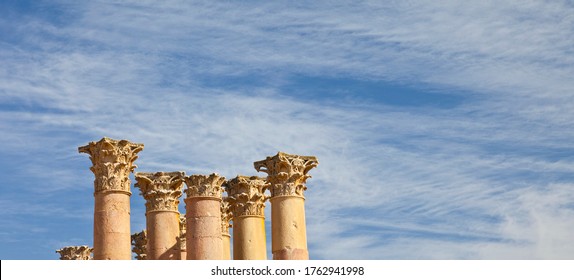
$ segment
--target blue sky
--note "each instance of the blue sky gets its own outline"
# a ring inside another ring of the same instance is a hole
[[[355,1],[351,4],[330,1],[288,2],[140,1],[29,1],[1,0],[0,5],[0,251],[0,259],[57,259],[56,249],[69,245],[92,245],[93,178],[88,157],[77,152],[77,147],[106,136],[145,144],[135,171],[184,171],[188,174],[256,175],[252,163],[279,152],[317,156],[321,164],[309,173],[306,209],[310,258],[318,259],[574,259],[574,145],[574,5],[567,1]],[[145,228],[144,201],[132,187],[132,232]]]

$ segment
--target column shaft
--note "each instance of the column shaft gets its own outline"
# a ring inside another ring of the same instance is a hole
[[[186,205],[187,234],[186,238],[187,244],[187,260],[218,260],[223,258],[223,246],[221,234],[221,217],[220,206],[221,200],[212,198],[201,198],[195,197],[185,199]]]
[[[305,260],[309,259],[307,244],[305,215],[304,198],[304,191],[307,189],[306,180],[312,176],[306,174],[312,169],[317,166],[318,162],[317,158],[313,156],[301,156],[288,154],[280,152],[276,156],[268,157],[264,160],[255,162],[254,166],[257,171],[262,171],[268,173],[267,180],[271,185],[270,187],[271,193],[272,237],[272,245],[273,259],[280,260]]]
[[[254,176],[249,177],[240,175],[227,182],[226,187],[231,211],[233,215],[233,251],[234,259],[239,260],[266,260],[267,258],[264,210],[267,197],[264,193],[268,186],[264,179]]]
[[[273,259],[280,260],[305,260],[309,259],[307,247],[306,226],[304,204],[304,199],[300,197],[281,196],[270,199],[272,216],[271,222],[272,226],[272,247]]]
[[[179,213],[166,211],[155,211],[146,213],[146,226],[148,234],[147,255],[148,259],[153,260],[175,260],[180,258],[178,239],[179,235]]]
[[[188,187],[185,191],[186,193],[186,214],[187,228],[186,232],[187,252],[187,260],[221,260],[223,257],[222,228],[221,206],[222,200],[222,185],[226,178],[214,173],[210,175],[192,175],[185,178],[185,182]]]
[[[234,228],[233,233],[234,240],[233,245],[234,251],[234,260],[267,260],[265,227],[265,218],[258,216],[242,216],[240,217],[234,217],[233,224]]]
[[[140,189],[142,195],[146,201],[146,226],[148,238],[147,249],[147,258],[150,260],[173,260],[180,259],[180,250],[178,240],[180,233],[180,215],[178,210],[179,200],[182,194],[184,172],[163,172],[149,173],[139,172],[134,175],[137,181],[136,187]]]
[[[105,137],[97,142],[91,142],[87,145],[78,148],[79,153],[88,153],[93,166],[89,169],[95,174],[94,187],[95,204],[94,209],[94,247],[93,254],[95,260],[116,259],[131,260],[130,215],[130,189],[131,183],[128,175],[137,167],[134,163],[137,158],[137,153],[143,149],[144,144],[135,144],[125,140],[115,140]]]
[[[94,249],[93,254],[95,260],[131,260],[131,243],[130,220],[130,196],[120,192],[95,193],[94,230]]]
[[[227,235],[222,235],[222,259],[225,260],[231,260],[231,237],[228,233]]]

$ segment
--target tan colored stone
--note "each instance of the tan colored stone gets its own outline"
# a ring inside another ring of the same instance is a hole
[[[301,156],[288,154],[280,152],[272,157],[268,157],[264,160],[255,162],[254,166],[257,171],[261,171],[268,174],[267,180],[271,185],[271,189],[272,237],[272,245],[273,259],[282,260],[304,260],[308,259],[304,199],[304,191],[307,189],[306,180],[312,176],[307,174],[310,170],[318,165],[318,161],[316,157],[312,156]]]
[[[89,153],[93,166],[89,169],[95,174],[94,187],[95,204],[94,223],[94,259],[98,260],[105,259],[131,259],[130,224],[130,182],[129,175],[137,166],[133,163],[137,158],[137,153],[143,149],[143,144],[135,144],[125,140],[115,140],[105,137],[97,142],[91,142],[87,145],[78,148],[79,153]]]
[[[133,246],[132,252],[136,254],[136,259],[139,260],[147,260],[147,237],[146,230],[142,230],[144,231],[131,235],[131,242]]]
[[[231,236],[229,233],[229,229],[231,226],[232,215],[231,211],[228,197],[224,197],[221,204],[222,224],[221,222],[222,238],[223,250],[223,254],[222,258],[225,260],[231,260]]]
[[[91,254],[93,250],[94,249],[89,247],[89,246],[84,245],[82,246],[74,246],[64,247],[59,250],[55,252],[60,254],[60,260],[90,260],[92,259]]]
[[[90,155],[90,159],[93,165],[90,169],[95,175],[94,188],[95,186],[95,193],[101,192],[114,191],[130,193],[130,183],[129,174],[137,167],[134,163],[138,156],[136,154],[143,150],[144,145],[132,143],[126,140],[116,140],[105,137],[97,142],[90,142],[88,145],[77,148],[80,153],[86,153]]]
[[[184,172],[161,172],[151,173],[137,172],[135,175],[136,182],[135,187],[139,188],[142,195],[146,201],[146,213],[157,211],[171,211],[179,214],[178,207],[179,203],[179,199],[182,195]]]
[[[221,230],[221,212],[222,188],[225,178],[214,173],[210,175],[193,175],[184,178],[187,186],[186,193],[187,198],[185,199],[186,207],[187,233],[186,231],[187,253],[186,260],[218,260],[223,258],[223,254]]]
[[[250,177],[246,176],[238,176],[227,182],[226,187],[229,197],[230,207],[233,214],[233,226],[234,224],[233,237],[234,259],[241,260],[267,260],[264,208],[267,197],[264,193],[268,186],[264,179],[254,176]]]
[[[316,157],[312,156],[304,156],[292,155],[280,152],[278,154],[272,157],[267,157],[265,160],[254,162],[254,166],[257,171],[268,173],[267,180],[271,185],[270,191],[272,197],[283,196],[295,196],[304,197],[304,192],[307,188],[305,183],[308,178],[312,177],[307,174],[310,170],[318,165],[318,161]]]
[[[180,260],[186,260],[187,255],[186,244],[186,228],[187,224],[185,216],[180,214],[180,224],[179,222],[180,228],[180,234],[178,238],[178,242],[180,251]]]
[[[147,252],[147,258],[150,260],[169,260],[180,259],[180,250],[178,240],[180,233],[178,205],[182,192],[184,172],[165,172],[147,173],[137,172],[135,176],[137,183],[134,185],[139,188],[144,199],[146,199],[146,225],[148,237]]]

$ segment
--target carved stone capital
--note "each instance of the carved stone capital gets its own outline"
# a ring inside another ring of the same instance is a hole
[[[222,234],[227,235],[229,235],[229,229],[233,226],[229,223],[232,221],[232,217],[233,218],[229,201],[229,197],[224,197],[221,203],[221,215],[222,219],[221,220],[221,224]]]
[[[74,246],[64,247],[59,250],[55,251],[60,254],[60,260],[90,260],[92,259],[91,254],[93,250],[94,249],[84,245],[85,246]]]
[[[210,198],[221,199],[223,190],[222,185],[225,181],[225,178],[214,173],[210,175],[192,175],[185,178],[185,182],[187,186],[186,192],[187,198],[198,197],[203,197]]]
[[[138,158],[137,153],[143,150],[144,145],[132,143],[126,140],[115,140],[105,137],[97,142],[90,142],[88,145],[77,148],[79,152],[89,154],[93,165],[90,169],[95,175],[94,188],[95,186],[95,193],[109,191],[120,191],[130,193],[130,183],[129,174],[137,167],[133,162]]]
[[[136,254],[136,259],[139,260],[146,260],[147,258],[147,234],[146,230],[142,230],[144,231],[131,235],[131,242],[133,246],[132,251],[132,252]]]
[[[312,177],[307,174],[310,170],[318,165],[318,161],[316,157],[312,156],[304,156],[292,155],[280,152],[278,154],[272,157],[268,157],[264,160],[254,162],[254,166],[257,171],[261,171],[268,174],[267,180],[271,185],[271,197],[284,196],[295,196],[304,197],[304,192],[307,188],[305,184],[307,179]]]
[[[137,182],[134,186],[139,188],[141,194],[146,201],[146,212],[157,211],[173,211],[178,212],[179,199],[182,195],[184,172],[165,172],[147,173],[139,172],[134,175]]]
[[[268,197],[264,194],[269,185],[264,178],[260,178],[256,176],[249,177],[247,176],[238,176],[226,182],[226,188],[229,198],[230,207],[234,217],[247,216],[259,216],[263,217],[264,215],[265,202]]]
[[[181,251],[186,251],[186,219],[185,215],[180,215],[179,225],[180,227],[180,236],[178,237],[179,247]]]

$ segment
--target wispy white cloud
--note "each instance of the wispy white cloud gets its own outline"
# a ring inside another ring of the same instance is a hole
[[[84,193],[86,206],[91,202],[89,161],[77,152],[77,146],[104,136],[146,143],[137,163],[140,171],[183,170],[189,173],[256,174],[251,163],[279,151],[318,156],[321,163],[311,174],[307,202],[309,241],[316,258],[572,258],[572,248],[563,245],[573,226],[572,197],[567,194],[572,185],[572,111],[572,46],[572,6],[566,2],[488,2],[461,5],[454,1],[428,4],[394,0],[383,4],[366,1],[358,5],[313,3],[313,8],[301,6],[285,7],[277,3],[253,4],[109,1],[82,3],[63,1],[59,4],[64,21],[55,24],[33,17],[12,23],[24,43],[4,42],[0,44],[0,118],[1,153],[11,158],[27,158],[20,163],[31,183],[26,191],[51,200],[72,190]],[[282,86],[293,83],[293,75],[335,79],[343,77],[361,82],[381,81],[460,97],[461,102],[451,108],[393,106],[360,100],[345,101],[327,96],[305,99],[300,92],[285,92]],[[144,226],[143,201],[134,193],[132,226],[136,231]],[[25,174],[2,174],[5,178]]]

